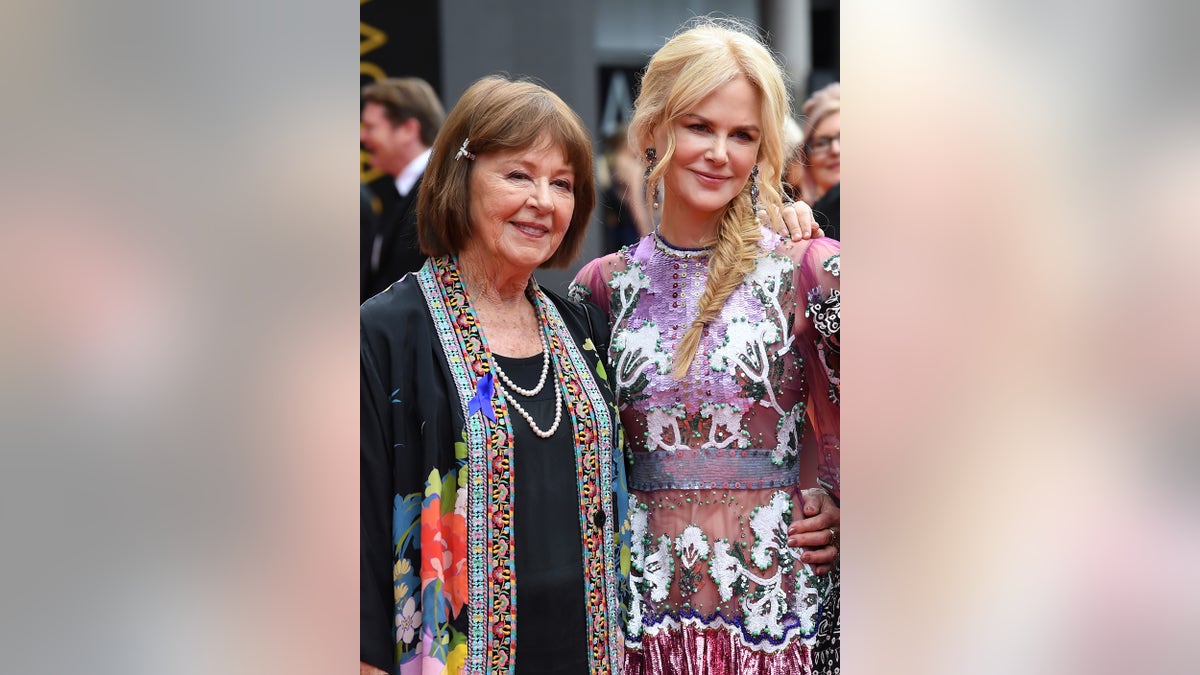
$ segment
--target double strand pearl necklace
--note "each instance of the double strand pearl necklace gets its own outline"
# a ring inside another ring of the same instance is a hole
[[[506,400],[526,421],[534,433],[540,438],[547,439],[553,436],[560,425],[562,414],[562,400],[561,387],[556,384],[554,388],[555,394],[555,414],[553,423],[548,430],[543,431],[535,423],[531,415],[519,403],[514,396],[507,396],[506,386],[526,397],[531,396],[541,391],[545,383],[549,369],[549,346],[543,333],[542,337],[543,351],[543,369],[538,383],[532,390],[527,390],[515,385],[502,370],[497,360],[493,358],[495,369],[502,383],[497,383],[498,388],[506,394]],[[554,370],[557,376],[557,365]]]
[[[496,371],[503,382],[509,388],[525,397],[532,397],[538,393],[543,389],[549,369],[549,348],[544,334],[540,335],[543,348],[543,361],[540,379],[534,388],[527,390],[522,388],[514,383],[503,371],[500,367],[498,361],[496,364]]]

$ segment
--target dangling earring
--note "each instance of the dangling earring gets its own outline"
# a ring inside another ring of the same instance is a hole
[[[656,150],[652,147],[648,147],[645,151],[647,165],[644,176],[644,179],[647,185],[647,189],[650,189],[649,180],[657,161]],[[653,185],[653,209],[658,210],[660,207],[660,195],[658,185]]]
[[[757,180],[759,172],[757,164],[753,166],[750,176],[750,193],[752,208],[755,218],[757,224],[761,225],[761,221],[759,217],[759,188]]]

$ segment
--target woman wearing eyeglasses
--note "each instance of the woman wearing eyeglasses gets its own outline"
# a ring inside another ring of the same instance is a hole
[[[803,151],[806,169],[802,196],[807,203],[813,204],[840,181],[840,83],[833,83],[815,92],[803,105],[805,124]]]
[[[796,177],[800,190],[800,199],[812,206],[815,218],[827,237],[840,240],[840,83],[835,82],[815,92],[802,106],[805,119],[803,144],[800,153],[802,168]],[[787,178],[790,183],[793,177],[790,171]]]

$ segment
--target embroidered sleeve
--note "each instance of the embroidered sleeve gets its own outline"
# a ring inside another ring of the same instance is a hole
[[[568,293],[569,299],[579,302],[586,301],[597,305],[604,313],[606,317],[610,315],[610,299],[607,284],[603,270],[613,266],[613,256],[606,256],[591,261],[583,266],[569,286]]]
[[[828,396],[830,401],[840,405],[840,289],[832,289],[826,292],[819,285],[808,292],[805,316],[810,319],[818,335],[817,342],[817,349],[819,357],[819,365],[823,368],[829,382]]]
[[[578,302],[583,302],[589,300],[591,296],[591,290],[586,286],[582,284],[577,280],[573,280],[568,287],[568,298],[573,301]]]
[[[840,405],[840,249],[819,251],[815,245],[808,253],[807,270],[802,276],[807,278],[801,288],[806,288],[804,315],[810,322],[815,331],[815,344],[817,355],[817,366],[823,370],[828,386],[826,394],[830,402]],[[819,270],[812,257],[815,253],[819,264]]]
[[[834,240],[821,239],[813,241],[805,251],[797,269],[796,301],[798,317],[797,340],[808,390],[809,407],[806,412],[813,434],[813,448],[817,454],[817,483],[829,490],[835,499],[840,499],[840,247]]]

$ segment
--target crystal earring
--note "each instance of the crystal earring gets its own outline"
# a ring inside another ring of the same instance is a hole
[[[752,209],[756,220],[761,226],[761,221],[759,218],[759,188],[757,179],[759,172],[757,164],[753,166],[750,176],[750,194]]]
[[[649,180],[657,161],[656,150],[652,147],[648,147],[645,151],[647,165],[644,176],[644,179],[647,185],[647,189],[650,189]],[[660,208],[660,195],[657,183],[653,188],[653,208],[656,210]]]

